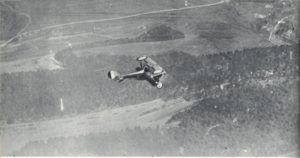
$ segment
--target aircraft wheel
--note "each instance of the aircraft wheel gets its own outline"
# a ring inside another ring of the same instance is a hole
[[[162,89],[162,83],[160,82],[158,82],[156,86],[156,87],[160,89],[161,87]]]

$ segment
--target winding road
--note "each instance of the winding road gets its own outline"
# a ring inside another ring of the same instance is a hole
[[[25,30],[26,30],[29,25],[31,22],[31,17],[27,14],[23,12],[20,12],[14,9],[10,6],[6,4],[5,3],[4,1],[3,4],[3,5],[8,7],[11,11],[19,13],[19,14],[27,17],[28,21],[26,25],[14,36],[0,45],[0,49],[1,48],[5,46],[12,41],[17,37]]]
[[[170,12],[186,10],[191,9],[195,9],[207,7],[214,6],[222,4],[226,2],[227,1],[223,0],[218,2],[207,4],[201,5],[197,5],[179,8],[175,8],[169,9],[158,10],[146,12],[134,14],[126,16],[117,17],[113,18],[103,19],[87,20],[83,21],[73,22],[62,24],[48,26],[40,29],[41,30],[45,30],[58,28],[70,25],[79,24],[90,23],[101,22],[105,22],[119,20],[131,18],[140,16],[145,15],[153,14]],[[7,41],[0,45],[0,49],[1,48],[5,46],[17,37],[19,36],[19,34],[25,30],[31,21],[30,16],[24,13],[19,13],[28,17],[29,18],[29,22],[28,23],[18,34]]]

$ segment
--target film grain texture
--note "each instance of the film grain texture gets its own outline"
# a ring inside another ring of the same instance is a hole
[[[0,89],[0,150],[2,156],[297,156],[299,147],[299,45],[298,0],[292,0],[65,0],[0,0]]]

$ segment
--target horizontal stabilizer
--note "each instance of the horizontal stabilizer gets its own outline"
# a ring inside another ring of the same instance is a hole
[[[119,72],[115,71],[109,71],[108,73],[108,77],[113,80],[118,81],[122,81],[123,80],[123,76],[122,75],[121,76]]]

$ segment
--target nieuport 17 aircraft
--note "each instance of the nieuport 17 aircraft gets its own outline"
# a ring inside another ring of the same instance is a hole
[[[138,71],[131,73],[123,75],[116,71],[109,71],[108,73],[108,77],[113,80],[121,82],[122,81],[126,78],[134,78],[138,80],[147,80],[154,86],[155,86],[160,89],[161,87],[162,89],[162,82],[159,81],[159,80],[162,76],[166,74],[166,71],[152,59],[149,57],[145,56],[142,56],[137,58],[138,59],[136,60],[140,62],[140,67],[136,68],[138,69]]]

